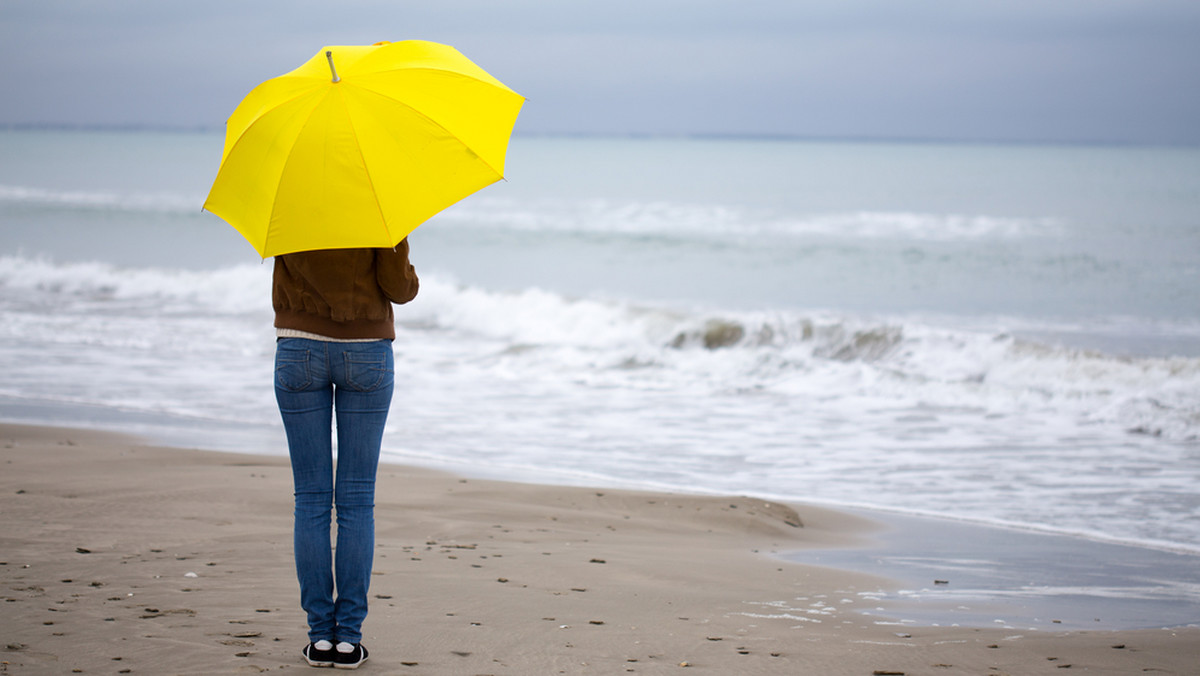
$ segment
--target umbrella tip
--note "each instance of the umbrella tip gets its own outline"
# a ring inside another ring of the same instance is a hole
[[[331,50],[327,50],[325,54],[331,71],[332,77],[332,82],[336,83],[340,81],[340,78],[337,74],[333,61],[332,54]]]

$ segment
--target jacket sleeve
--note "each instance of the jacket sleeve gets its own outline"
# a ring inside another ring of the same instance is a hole
[[[409,261],[409,245],[406,237],[393,249],[376,249],[376,273],[379,286],[390,301],[399,304],[407,303],[415,298],[419,289],[419,281],[415,269]]]

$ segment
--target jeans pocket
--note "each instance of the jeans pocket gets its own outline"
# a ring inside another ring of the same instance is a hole
[[[311,385],[312,379],[309,363],[310,355],[309,350],[279,347],[276,354],[275,373],[276,386],[284,391],[297,392],[303,391]]]
[[[348,386],[360,392],[368,392],[375,391],[390,385],[393,378],[393,369],[388,361],[389,354],[379,353],[374,354],[366,353],[344,353],[346,380]]]

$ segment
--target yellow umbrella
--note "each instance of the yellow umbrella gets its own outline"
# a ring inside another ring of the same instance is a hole
[[[228,119],[222,162],[203,208],[222,218],[248,239],[263,258],[304,250],[370,247],[391,248],[429,218],[463,198],[503,178],[507,144],[524,99],[449,46],[423,41],[407,41],[366,46],[329,46],[294,71],[262,83],[247,95]]]

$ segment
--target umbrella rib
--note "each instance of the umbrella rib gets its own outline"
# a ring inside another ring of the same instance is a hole
[[[246,125],[235,141],[230,145],[228,154],[232,154],[233,150],[238,146],[247,135],[251,129],[263,119],[264,115],[260,113],[254,116],[250,123]],[[306,89],[304,90],[299,90],[292,96],[282,101],[273,103],[270,107],[272,111],[282,106],[290,103],[298,99],[311,94],[311,90]],[[280,76],[278,80],[289,76]]]
[[[385,233],[387,237],[387,241],[391,242],[391,234],[382,206],[379,202],[379,196],[374,184],[374,181],[366,159],[362,152],[361,144],[358,141],[358,131],[355,125],[352,117],[347,109],[347,118],[351,131],[354,135],[355,141],[355,147],[362,163],[363,169],[370,187],[370,191],[380,218]],[[345,98],[341,97],[341,103],[344,109],[347,108]]]
[[[372,71],[372,74],[392,73],[399,71],[426,71],[449,74],[457,77],[461,77],[490,86],[493,86],[507,90],[518,96],[521,96],[498,80],[488,74],[490,81],[463,72],[448,68],[441,68],[433,66],[411,66],[399,65],[392,68],[382,68]]]
[[[244,127],[234,142],[230,144],[228,152],[224,153],[222,164],[229,156],[233,155],[235,151],[250,134],[251,130],[260,124],[264,120],[265,114],[258,114]],[[280,107],[312,94],[311,90],[301,90],[284,100],[271,105],[268,111],[274,111]],[[273,199],[269,215],[261,251],[267,251],[267,244],[271,238],[270,219],[275,210],[275,204]],[[293,150],[289,149],[288,156],[284,161],[285,167],[290,158]],[[210,200],[206,199],[204,209]],[[308,113],[310,117],[315,108]],[[209,198],[213,197],[210,190]],[[220,167],[217,174],[220,175]]]
[[[273,229],[270,224],[274,221],[274,216],[278,203],[278,193],[277,191],[272,201],[267,221],[266,233],[264,239],[263,251],[269,250],[268,245],[272,237]],[[319,105],[311,108],[308,112],[306,118],[300,128],[300,135],[306,130],[313,116]],[[285,170],[290,163],[293,155],[297,148],[297,144],[292,143],[287,150],[287,155],[283,163]],[[294,100],[300,96],[296,96],[289,100]]]
[[[358,89],[403,107],[409,110],[443,131],[448,135],[455,139],[459,138],[456,134],[435,119],[426,114],[414,107],[410,104],[377,91],[375,89],[358,84]],[[503,179],[503,172],[496,169],[487,159],[477,155],[481,161],[501,179]],[[449,73],[453,74],[453,71],[440,71]],[[474,151],[463,143],[463,145]]]

